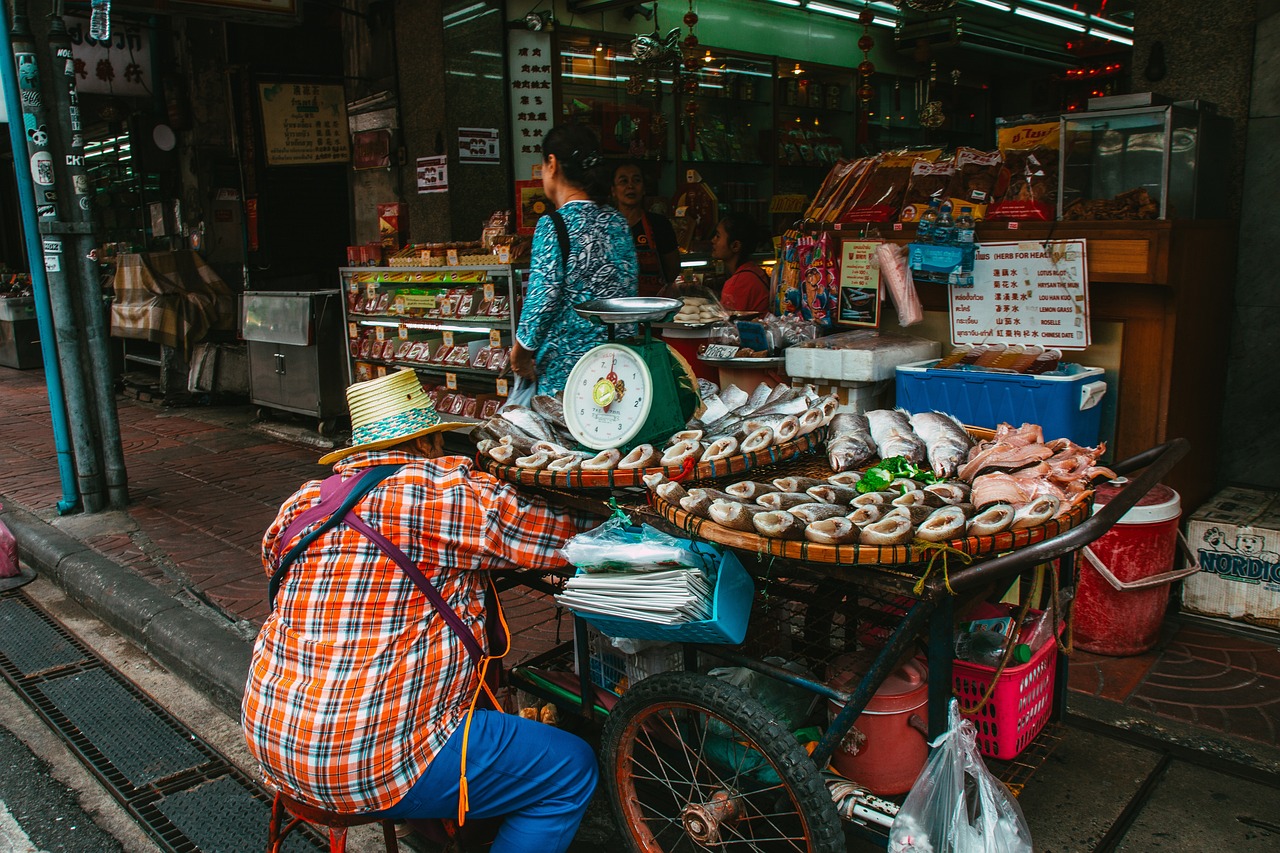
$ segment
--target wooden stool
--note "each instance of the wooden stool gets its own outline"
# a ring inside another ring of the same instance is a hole
[[[347,828],[375,823],[382,823],[386,853],[399,853],[394,820],[375,817],[335,813],[300,803],[280,793],[275,793],[269,827],[269,835],[266,853],[282,853],[284,840],[293,830],[304,822],[328,828],[330,853],[345,853]]]

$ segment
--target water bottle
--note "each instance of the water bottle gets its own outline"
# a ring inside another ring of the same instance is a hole
[[[955,229],[952,217],[950,203],[942,206],[932,229],[931,235],[932,243],[944,245],[953,242]]]
[[[955,220],[955,234],[954,239],[957,244],[964,245],[970,245],[974,244],[975,223],[970,206],[960,208],[960,214]]]
[[[105,41],[110,37],[110,0],[91,0],[91,17],[89,31],[90,37],[96,40]]]
[[[928,242],[931,238],[934,227],[938,218],[941,200],[935,197],[931,200],[928,208],[922,213],[918,223],[915,242]]]

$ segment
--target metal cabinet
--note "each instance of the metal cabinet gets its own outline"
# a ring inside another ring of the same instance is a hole
[[[323,434],[332,433],[338,419],[345,415],[346,362],[342,322],[343,310],[339,290],[311,292],[245,292],[242,302],[242,333],[248,344],[251,401],[257,406],[312,416],[318,419],[318,431]]]

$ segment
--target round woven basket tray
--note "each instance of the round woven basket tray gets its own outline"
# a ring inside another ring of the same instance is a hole
[[[806,562],[847,565],[903,565],[923,563],[940,550],[937,544],[920,542],[902,546],[848,545],[830,545],[804,541],[777,539],[725,527],[692,514],[650,492],[649,498],[654,510],[667,520],[696,538],[759,554]],[[987,536],[971,536],[944,543],[950,548],[972,558],[1010,551],[1050,538],[1073,528],[1089,517],[1092,501],[1083,501],[1065,514],[1039,526]],[[778,465],[768,471],[756,471],[754,476],[737,476],[713,483],[719,489],[729,482],[752,479],[767,480],[787,476],[804,476],[824,478],[833,473],[822,456],[810,456]],[[684,482],[686,489],[712,483]]]
[[[738,454],[722,459],[698,463],[690,473],[679,467],[657,467],[627,470],[554,472],[545,470],[532,470],[499,463],[487,457],[480,457],[479,464],[482,469],[501,479],[520,485],[560,488],[580,488],[601,489],[638,486],[643,487],[643,477],[658,472],[664,473],[669,479],[680,480],[714,481],[798,458],[805,454],[811,454],[825,446],[826,428],[822,428],[788,442],[748,454]]]

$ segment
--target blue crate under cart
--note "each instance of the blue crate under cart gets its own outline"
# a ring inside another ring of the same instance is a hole
[[[1017,426],[1026,423],[1036,423],[1042,427],[1045,439],[1067,438],[1080,445],[1095,446],[1100,441],[1101,419],[1101,401],[1107,389],[1101,368],[1068,365],[1068,375],[1030,375],[974,370],[932,368],[936,360],[897,366],[896,375],[896,405],[912,412],[935,410],[953,415],[966,425],[991,428],[1005,422]]]
[[[578,613],[584,620],[607,636],[651,640],[674,643],[740,644],[745,637],[754,595],[754,582],[735,555],[728,551],[721,553],[704,543],[690,542],[689,547],[697,553],[713,558],[715,569],[712,619],[672,624],[660,624],[591,613]]]

